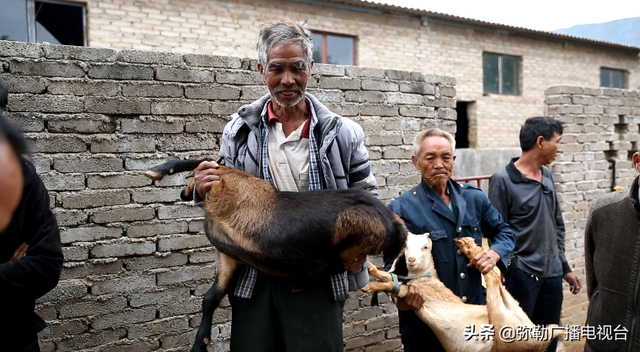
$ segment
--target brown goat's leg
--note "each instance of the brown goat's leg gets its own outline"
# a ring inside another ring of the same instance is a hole
[[[212,320],[214,312],[227,292],[229,284],[238,265],[236,261],[223,253],[219,252],[219,269],[214,283],[204,296],[202,305],[203,305],[202,319],[191,352],[207,352],[207,346],[211,341],[211,336]]]
[[[369,263],[368,267],[368,271],[369,275],[374,277],[383,282],[388,282],[392,281],[392,279],[391,274],[385,271],[379,270],[373,263]]]

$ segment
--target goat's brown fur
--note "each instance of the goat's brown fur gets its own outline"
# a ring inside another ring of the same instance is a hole
[[[321,272],[337,272],[345,270],[340,261],[351,262],[355,258],[362,258],[366,255],[376,255],[384,251],[386,261],[398,257],[405,244],[407,232],[403,221],[367,191],[354,189],[342,190],[325,190],[310,192],[280,192],[267,182],[242,171],[219,166],[218,171],[221,180],[214,184],[207,194],[203,206],[205,213],[205,233],[220,255],[219,269],[216,281],[203,300],[203,317],[192,352],[205,352],[209,340],[213,312],[226,292],[237,265],[244,264],[270,275],[308,277]],[[195,161],[172,161],[145,172],[149,178],[158,179],[167,173],[187,171],[198,166]],[[196,182],[192,179],[181,194],[182,199],[190,199]]]

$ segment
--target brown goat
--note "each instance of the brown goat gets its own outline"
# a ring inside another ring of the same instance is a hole
[[[431,253],[432,244],[428,235],[417,235],[409,234],[405,254],[410,277],[415,277],[430,273],[429,277],[418,277],[401,286],[396,296],[403,297],[408,293],[408,285],[416,286],[425,297],[425,302],[420,310],[415,311],[419,318],[425,322],[434,332],[445,349],[450,352],[470,352],[545,351],[552,339],[564,333],[562,329],[555,329],[555,325],[539,328],[545,338],[515,339],[511,342],[505,341],[498,335],[502,328],[534,327],[534,325],[516,301],[502,285],[500,273],[497,268],[484,275],[487,286],[487,305],[466,304],[438,279]],[[377,269],[375,265],[369,264],[369,274],[383,282],[371,282],[362,289],[366,292],[393,291],[392,274]],[[482,250],[471,236],[453,240],[470,260]],[[467,338],[465,334],[466,326],[472,326],[477,331],[489,324],[493,325],[494,335],[493,340],[478,338]]]
[[[337,272],[343,270],[341,259],[347,262],[354,258],[383,253],[386,261],[396,259],[404,248],[407,232],[403,221],[370,193],[360,189],[324,190],[309,192],[279,192],[268,182],[241,171],[219,166],[220,181],[214,184],[206,196],[203,206],[205,213],[205,233],[219,253],[219,269],[214,283],[203,299],[203,317],[191,352],[206,352],[206,346],[210,341],[210,336],[213,313],[228,290],[230,281],[238,265],[245,264],[270,275],[282,276],[309,277],[324,270]],[[167,174],[193,170],[201,160],[180,161],[170,161],[145,172],[146,176],[156,180]],[[181,199],[190,200],[195,182],[191,180],[181,195]]]

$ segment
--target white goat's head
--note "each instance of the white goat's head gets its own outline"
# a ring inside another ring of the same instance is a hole
[[[430,239],[428,234],[422,234],[418,235],[409,233],[407,239],[407,245],[404,253],[407,267],[410,275],[420,275],[425,273],[434,269],[432,253],[431,254],[432,246],[432,242]]]

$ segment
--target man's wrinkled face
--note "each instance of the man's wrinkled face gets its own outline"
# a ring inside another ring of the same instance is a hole
[[[6,230],[10,223],[14,213],[20,202],[22,195],[24,183],[23,174],[21,163],[18,157],[9,143],[5,139],[0,139],[0,233]]]
[[[260,63],[258,66],[261,76],[268,88],[274,101],[279,105],[283,107],[292,107],[298,104],[304,99],[304,95],[310,74],[311,67],[307,64],[302,47],[298,44],[280,44],[272,46],[268,54],[268,60],[265,68]]]
[[[431,136],[426,138],[422,141],[419,156],[412,156],[412,160],[416,169],[420,170],[422,177],[428,185],[432,188],[446,185],[447,181],[453,176],[453,172],[454,162],[456,157],[453,153],[452,146],[447,138],[439,136]]]

